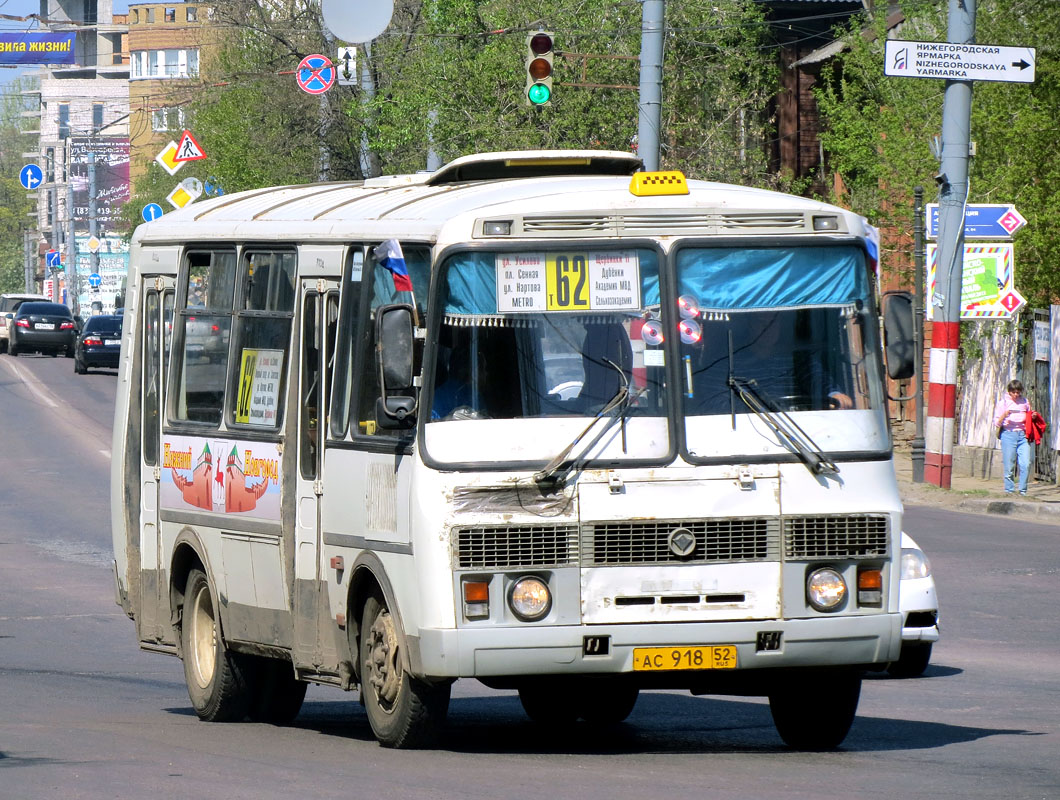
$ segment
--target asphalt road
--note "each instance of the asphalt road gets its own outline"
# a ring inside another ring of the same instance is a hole
[[[733,798],[1060,798],[1060,624],[1057,613],[1060,527],[918,507],[909,508],[906,527],[932,557],[942,605],[943,634],[925,678],[901,681],[877,674],[866,679],[858,719],[840,752],[820,754],[793,753],[781,745],[764,700],[644,693],[628,723],[606,731],[577,725],[564,735],[544,734],[527,721],[514,694],[490,691],[470,680],[456,683],[444,747],[427,752],[394,752],[376,746],[355,693],[311,686],[304,710],[292,727],[202,723],[191,713],[178,660],[137,650],[133,626],[113,600],[108,502],[110,409],[116,380],[114,372],[76,376],[68,359],[0,356],[0,798],[291,797],[470,798]]]

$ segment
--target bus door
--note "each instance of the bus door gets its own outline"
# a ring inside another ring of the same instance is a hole
[[[295,559],[295,664],[320,664],[322,656],[335,651],[331,638],[320,636],[320,624],[328,617],[326,593],[321,583],[320,497],[322,490],[323,447],[325,420],[334,362],[338,308],[338,282],[321,279],[302,280],[300,299],[302,308],[299,344],[298,394]]]
[[[165,387],[174,302],[174,281],[172,277],[145,277],[141,306],[143,367],[141,374],[142,382],[141,458],[140,473],[141,478],[139,535],[140,539],[140,601],[139,627],[141,641],[162,641],[163,630],[167,629],[169,600],[165,565],[161,558],[158,518],[159,508],[159,477],[166,467],[161,449],[162,415],[164,411]]]

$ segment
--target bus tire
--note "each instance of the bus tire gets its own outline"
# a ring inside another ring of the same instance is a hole
[[[775,688],[769,695],[769,705],[777,732],[788,746],[802,751],[823,751],[836,749],[845,738],[855,718],[861,689],[861,674],[856,672],[836,673],[823,671],[819,674],[807,673],[800,679],[793,680]]]
[[[929,663],[932,651],[932,643],[903,643],[901,649],[900,656],[898,660],[888,665],[887,671],[891,676],[901,678],[909,678],[918,677],[923,674]]]
[[[287,725],[297,717],[303,704],[308,684],[295,678],[293,665],[285,660],[270,658],[258,658],[254,670],[254,695],[249,711],[249,716],[252,721],[278,725]]]
[[[599,682],[593,680],[587,681],[579,688],[577,705],[580,718],[588,723],[596,725],[613,725],[623,722],[632,713],[639,696],[639,689],[635,686],[619,683],[601,677]]]
[[[519,686],[519,699],[527,716],[535,723],[552,727],[569,725],[576,721],[582,709],[572,680],[563,678],[536,680]]]
[[[213,722],[242,721],[248,714],[252,692],[249,661],[228,650],[221,635],[215,600],[205,573],[198,569],[192,569],[189,574],[185,591],[181,630],[182,653],[186,683],[193,708],[200,719]]]
[[[451,683],[429,684],[410,675],[403,668],[399,633],[396,620],[380,597],[371,595],[365,604],[360,632],[359,657],[360,692],[372,731],[382,747],[415,748],[427,746],[435,742],[444,724],[450,698]]]

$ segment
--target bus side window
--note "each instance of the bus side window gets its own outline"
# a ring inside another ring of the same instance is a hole
[[[187,254],[180,293],[183,304],[176,318],[175,344],[179,347],[175,398],[172,416],[177,420],[219,425],[223,413],[225,376],[227,366],[235,283],[235,251],[192,251]]]
[[[317,478],[317,457],[319,440],[320,386],[321,382],[319,340],[320,336],[318,315],[319,297],[316,293],[307,293],[304,299],[301,338],[301,386],[299,404],[301,418],[299,423],[300,431],[300,454],[299,458],[302,477],[311,480]]]
[[[333,354],[329,356],[329,377],[328,384],[330,413],[329,434],[331,438],[340,439],[345,438],[348,431],[353,391],[354,340],[358,330],[357,322],[361,312],[363,249],[354,245],[349,252],[343,274],[339,298],[335,300],[333,295],[329,295],[329,337],[332,326],[338,331]],[[333,324],[331,317],[333,307],[337,310],[337,319]],[[336,391],[330,392],[333,384]]]
[[[144,391],[142,444],[144,461],[147,465],[154,466],[158,464],[160,422],[159,418],[161,389],[161,346],[159,306],[159,297],[156,291],[152,290],[147,293],[141,317],[144,333],[143,361],[144,365]]]
[[[296,255],[294,251],[271,251],[254,249],[245,251],[243,255],[240,307],[236,312],[234,336],[237,347],[231,387],[233,399],[231,414],[233,423],[275,430],[282,422],[282,400],[285,386],[295,300]]]
[[[407,438],[414,434],[410,431],[396,432],[378,429],[376,419],[376,402],[379,396],[379,369],[375,351],[374,329],[375,321],[375,310],[381,306],[396,303],[412,303],[416,306],[421,326],[425,322],[424,303],[428,297],[431,253],[428,247],[403,243],[402,248],[406,267],[415,292],[397,291],[392,274],[384,267],[374,262],[370,262],[372,296],[368,315],[358,340],[354,371],[355,389],[355,436],[399,436]]]

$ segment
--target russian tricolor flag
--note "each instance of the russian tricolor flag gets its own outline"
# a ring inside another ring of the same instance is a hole
[[[391,272],[394,282],[395,290],[413,292],[413,285],[409,275],[400,244],[396,239],[390,239],[377,246],[374,250],[374,256],[377,262]]]

